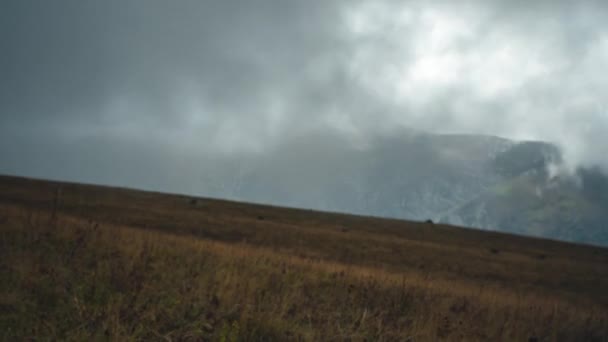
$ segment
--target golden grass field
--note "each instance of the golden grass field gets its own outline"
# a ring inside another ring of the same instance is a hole
[[[432,224],[317,212],[114,188],[43,181],[0,176],[0,339],[7,341],[36,340],[189,341],[569,341],[608,341],[608,249]]]

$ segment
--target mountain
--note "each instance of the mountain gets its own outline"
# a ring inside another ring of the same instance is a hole
[[[457,208],[442,218],[445,222],[483,228],[492,228],[508,232],[554,238],[564,240],[606,245],[608,241],[608,202],[607,198],[608,184],[607,178],[597,170],[580,170],[576,178],[550,178],[546,172],[534,170],[497,184],[483,193],[477,198]]]
[[[215,161],[204,175],[204,194],[213,196],[278,205],[377,216],[418,220],[430,219],[451,224],[595,244],[608,244],[608,178],[598,170],[579,170],[575,177],[550,175],[549,168],[562,162],[559,148],[546,142],[519,142],[491,136],[471,135],[441,135],[405,130],[388,136],[371,138],[363,141],[350,141],[338,136],[323,133],[313,138],[300,139],[296,138],[268,153],[258,156],[241,157]]]

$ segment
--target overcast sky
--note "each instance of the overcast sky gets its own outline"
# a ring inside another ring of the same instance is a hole
[[[0,173],[121,183],[139,180],[163,163],[187,163],[214,155],[261,154],[295,137],[313,136],[320,131],[336,133],[357,144],[400,127],[444,133],[492,134],[515,139],[541,139],[555,142],[563,148],[570,165],[598,165],[608,168],[608,1],[500,1],[218,0],[55,0],[1,0],[0,11]],[[78,175],[90,169],[113,172],[111,179],[79,179]]]

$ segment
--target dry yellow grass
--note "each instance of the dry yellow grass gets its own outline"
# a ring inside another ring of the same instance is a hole
[[[602,341],[608,339],[608,255],[606,249],[435,225],[314,212],[117,189],[7,178],[0,178],[0,333],[3,340],[43,339],[78,340],[251,340],[522,341]],[[55,206],[54,201],[59,187],[62,191]]]

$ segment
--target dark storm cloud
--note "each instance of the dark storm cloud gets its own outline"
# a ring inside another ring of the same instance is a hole
[[[432,1],[418,2],[388,1],[245,1],[83,0],[45,1],[2,1],[0,13],[0,125],[4,172],[44,176],[126,180],[155,169],[166,175],[167,159],[195,172],[214,155],[260,155],[297,137],[313,137],[319,130],[339,134],[357,146],[364,146],[369,137],[403,126],[433,131],[497,134],[517,138],[549,139],[562,145],[572,165],[607,164],[603,150],[608,124],[607,111],[608,85],[600,72],[608,67],[607,9],[603,2],[560,2],[476,1],[462,2]]]
[[[223,136],[238,135],[249,131],[259,136],[268,135],[269,120],[280,122],[288,107],[307,106],[307,116],[313,116],[339,96],[350,96],[347,75],[340,71],[340,63],[345,59],[338,4],[321,2],[311,5],[301,2],[267,1],[243,2],[209,1],[182,1],[178,3],[165,1],[64,1],[60,3],[24,1],[7,4],[3,11],[2,70],[5,77],[2,83],[1,103],[4,123],[15,125],[24,120],[33,125],[55,122],[79,129],[105,130],[136,123],[134,129],[144,128],[149,136],[164,135],[166,130],[195,126],[208,141],[211,134],[223,131]]]

